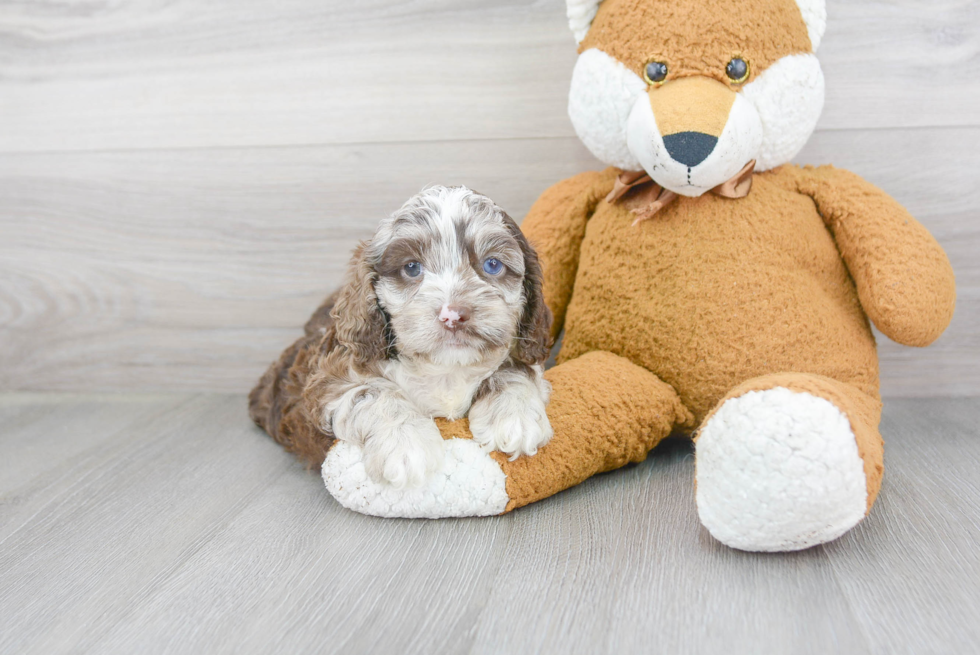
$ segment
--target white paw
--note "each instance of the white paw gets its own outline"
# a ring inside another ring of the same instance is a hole
[[[523,455],[535,455],[538,449],[549,441],[554,434],[547,416],[545,403],[538,394],[522,389],[506,390],[498,394],[493,394],[474,403],[469,413],[470,429],[476,442],[487,450],[496,450],[509,454],[512,461]]]
[[[777,388],[764,391],[754,391],[728,401],[704,424],[696,442],[696,496],[700,520],[715,538],[733,548],[751,551],[793,551],[834,540],[858,523],[866,513],[867,491],[863,465],[848,418],[829,401],[809,394]]]
[[[419,416],[410,418],[401,424],[383,427],[368,437],[363,447],[363,456],[366,472],[373,481],[386,483],[397,489],[422,486],[430,475],[441,467],[443,462],[444,444],[439,430],[431,419]]]

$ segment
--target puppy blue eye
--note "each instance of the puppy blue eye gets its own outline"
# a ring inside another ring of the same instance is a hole
[[[422,264],[416,261],[412,261],[405,265],[403,270],[408,277],[413,278],[418,277],[422,272]]]
[[[500,261],[495,258],[489,258],[483,262],[484,271],[491,276],[495,276],[499,274],[503,271],[504,265]]]

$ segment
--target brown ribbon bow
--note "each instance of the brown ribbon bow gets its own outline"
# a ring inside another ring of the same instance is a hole
[[[638,172],[622,172],[617,178],[613,189],[606,197],[607,202],[614,204],[622,199],[624,203],[637,217],[633,225],[652,218],[655,214],[677,198],[677,194],[664,188],[658,184],[644,171]],[[746,164],[734,177],[710,190],[716,195],[734,199],[747,196],[752,186],[752,176],[757,161],[753,160]]]

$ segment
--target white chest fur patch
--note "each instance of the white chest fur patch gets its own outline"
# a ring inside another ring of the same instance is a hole
[[[400,387],[404,393],[423,414],[434,417],[443,417],[454,420],[465,416],[469,409],[473,398],[481,383],[499,367],[507,352],[503,352],[498,360],[477,363],[469,366],[437,363],[416,363],[394,360],[386,367],[386,376]]]
[[[442,470],[431,476],[423,487],[396,490],[387,485],[376,483],[368,477],[362,460],[360,448],[347,442],[338,442],[329,452],[322,468],[322,475],[327,489],[344,507],[360,513],[381,517],[432,518],[501,515],[509,501],[505,486],[505,475],[497,463],[477,443],[467,439],[452,439],[445,442],[445,458]]]
[[[728,401],[704,424],[696,443],[697,505],[701,521],[716,539],[731,547],[751,551],[793,551],[834,540],[859,522],[866,513],[867,492],[863,464],[847,417],[829,401],[809,394],[777,388],[765,391],[754,391]]]

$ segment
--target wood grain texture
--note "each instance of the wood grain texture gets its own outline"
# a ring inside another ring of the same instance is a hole
[[[377,222],[426,183],[463,183],[490,195],[519,219],[546,186],[575,173],[600,166],[574,138],[564,107],[575,48],[566,27],[562,0],[370,0],[366,2],[133,0],[6,4],[0,5],[0,390],[247,390],[340,277],[350,250]],[[980,129],[980,2],[831,1],[829,31],[820,52],[829,85],[825,116],[800,160],[850,167],[895,195],[936,234],[949,252],[958,276],[960,300],[953,325],[936,346],[921,352],[882,342],[883,390],[889,396],[962,395],[980,392],[980,238],[976,228]]]
[[[28,390],[126,389],[245,391],[293,338],[322,297],[338,284],[356,240],[369,236],[376,222],[427,183],[466,184],[488,194],[519,219],[541,191],[559,179],[600,166],[574,138],[341,146],[0,155],[0,322],[4,337],[0,350],[0,388]],[[798,160],[849,167],[895,195],[935,234],[949,252],[958,276],[959,303],[952,327],[936,345],[924,350],[906,349],[882,339],[882,376],[885,395],[965,395],[980,391],[980,239],[975,198],[980,195],[980,154],[974,146],[980,139],[980,127],[819,132]],[[907,152],[919,152],[917,167],[908,166]]]
[[[568,85],[576,47],[566,24],[564,0],[443,0],[343,2],[220,0],[209,2],[145,0],[122,3],[94,0],[83,3],[5,3],[0,12],[0,151],[33,151],[422,141],[574,136],[565,112]],[[820,129],[978,125],[980,95],[980,4],[958,0],[838,0],[829,2],[829,28],[820,52],[828,83],[827,109]]]
[[[891,401],[883,418],[888,467],[879,501],[870,517],[837,542],[798,553],[765,555],[736,552],[716,543],[698,523],[693,496],[693,459],[688,442],[668,442],[645,463],[591,479],[579,487],[501,518],[435,521],[383,520],[350,513],[328,497],[317,475],[305,471],[247,421],[241,396],[69,397],[15,394],[0,397],[0,417],[20,417],[14,430],[0,429],[0,462],[14,455],[23,463],[21,478],[0,477],[0,653],[133,652],[207,653],[731,653],[967,653],[979,650],[980,508],[980,403],[976,399]],[[83,444],[74,447],[67,433],[59,441],[79,454],[54,462],[22,454],[32,437],[46,440],[57,423],[75,426]]]

